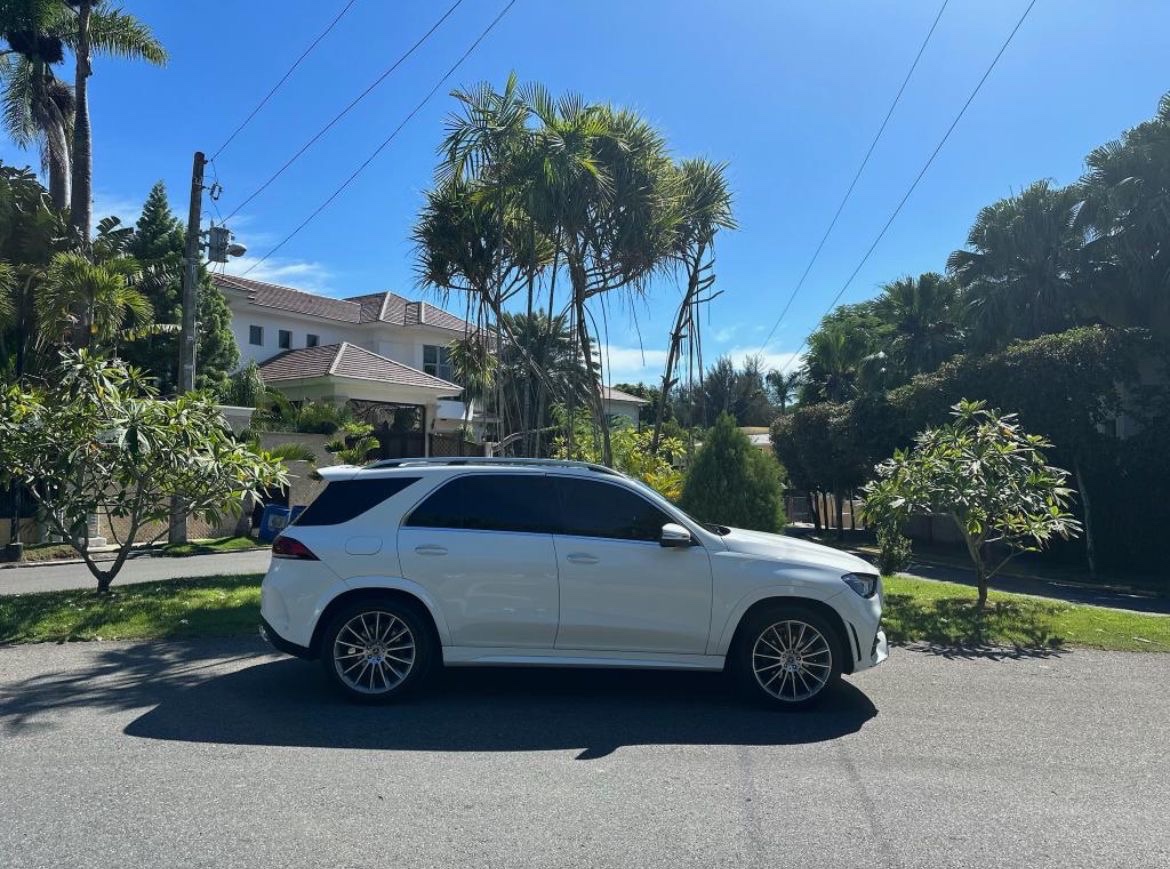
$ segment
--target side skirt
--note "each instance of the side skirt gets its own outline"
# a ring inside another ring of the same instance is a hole
[[[725,656],[693,654],[680,654],[645,652],[619,652],[588,650],[450,646],[442,648],[444,664],[448,666],[525,666],[665,669],[688,670],[723,670]]]

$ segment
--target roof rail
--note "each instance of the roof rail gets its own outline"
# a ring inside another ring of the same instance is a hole
[[[422,465],[445,466],[480,465],[569,467],[580,468],[611,475],[621,475],[617,470],[598,464],[582,461],[550,459],[499,457],[482,457],[469,456],[465,457],[421,458],[401,458],[382,460],[364,466],[365,469],[382,469]]]

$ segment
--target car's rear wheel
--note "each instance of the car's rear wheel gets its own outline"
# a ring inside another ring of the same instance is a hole
[[[820,701],[826,690],[840,678],[841,664],[836,632],[828,620],[815,611],[797,606],[778,605],[755,612],[742,627],[738,635],[733,662],[739,683],[749,696],[772,707],[793,710],[809,707]]]
[[[322,638],[321,658],[331,683],[348,698],[365,703],[388,702],[407,694],[423,682],[431,667],[435,655],[433,639],[422,614],[408,602],[389,598],[372,598],[344,606],[332,618]]]

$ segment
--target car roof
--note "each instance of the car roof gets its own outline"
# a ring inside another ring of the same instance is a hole
[[[445,458],[405,458],[380,461],[364,466],[340,465],[316,469],[319,476],[326,481],[361,478],[425,474],[441,474],[452,471],[540,473],[554,471],[587,477],[602,475],[610,479],[626,477],[619,472],[599,464],[577,461],[546,459],[478,457],[449,457]]]

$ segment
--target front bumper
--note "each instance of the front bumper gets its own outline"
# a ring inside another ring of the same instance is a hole
[[[313,657],[310,649],[291,642],[280,636],[262,616],[259,631],[262,638],[279,651],[297,657],[308,659]]]

